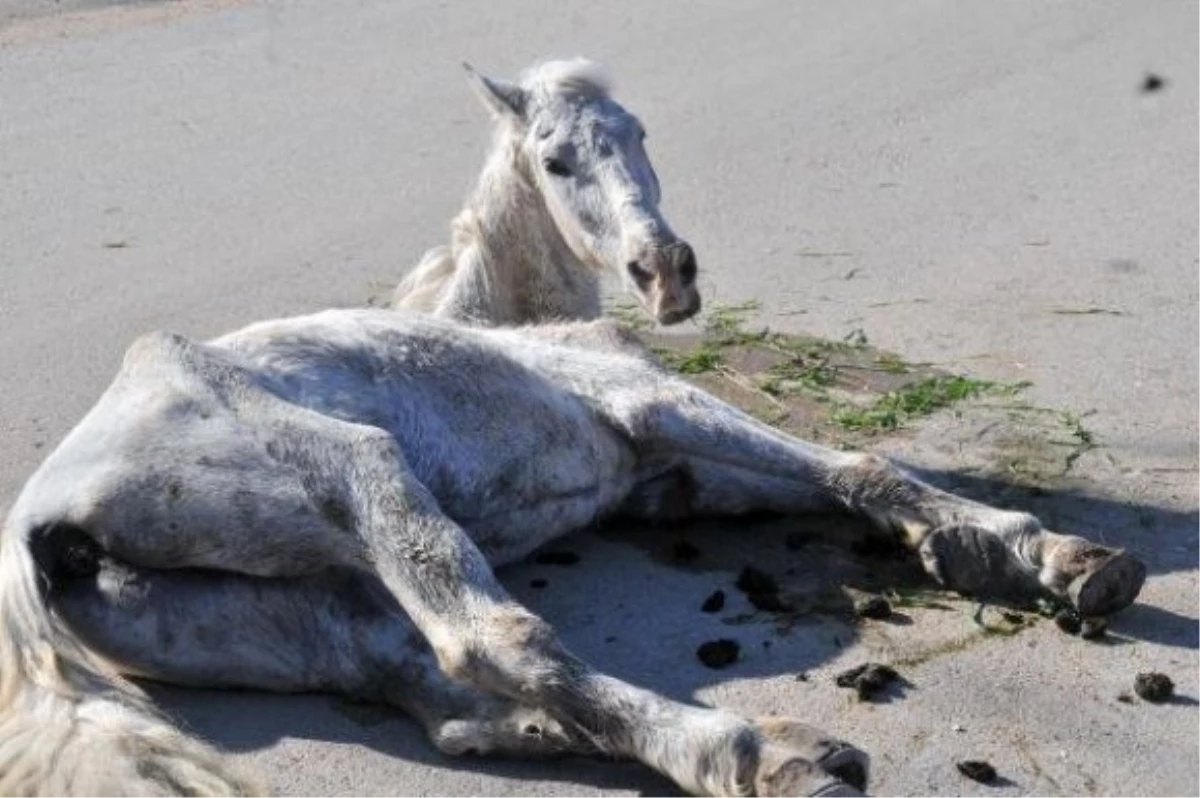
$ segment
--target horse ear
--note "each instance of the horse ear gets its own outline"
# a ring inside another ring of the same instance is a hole
[[[462,62],[470,84],[489,111],[497,117],[511,116],[521,120],[524,114],[527,98],[525,90],[513,83],[503,80],[489,78],[477,72],[469,63]]]

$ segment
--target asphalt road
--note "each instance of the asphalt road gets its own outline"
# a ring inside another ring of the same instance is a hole
[[[1092,534],[1143,550],[1153,572],[1141,605],[1116,627],[1126,645],[1092,646],[1040,629],[920,666],[920,688],[889,706],[851,706],[793,675],[862,659],[872,648],[819,652],[802,636],[716,678],[669,656],[703,638],[689,614],[654,609],[707,587],[710,576],[663,569],[626,544],[587,538],[575,593],[525,595],[520,568],[508,577],[521,597],[563,627],[569,644],[606,670],[681,697],[800,716],[863,745],[875,755],[877,790],[951,795],[982,791],[945,764],[974,752],[994,759],[1010,780],[999,793],[1197,794],[1197,769],[1197,5],[1187,2],[787,2],[603,3],[290,2],[58,3],[18,0],[0,9],[0,504],[12,499],[29,473],[103,390],[131,339],[153,328],[206,337],[258,319],[364,302],[385,292],[428,246],[439,244],[480,163],[487,137],[485,117],[460,76],[460,60],[503,76],[547,56],[585,54],[612,67],[622,101],[645,121],[673,227],[697,248],[708,303],[757,299],[772,326],[840,338],[858,329],[876,346],[987,378],[1030,381],[1030,401],[1080,414],[1103,446],[1079,465],[1096,499],[1084,515]],[[345,708],[327,698],[162,692],[164,704],[199,731],[242,753],[281,793],[564,794],[670,790],[632,764],[456,762],[437,755],[405,719]],[[1184,698],[1171,706],[1130,708],[1110,701],[1138,668],[1170,671]],[[917,442],[907,456],[932,467],[946,454]],[[1116,523],[1133,506],[1153,521],[1131,531]],[[602,645],[610,617],[628,645]]]

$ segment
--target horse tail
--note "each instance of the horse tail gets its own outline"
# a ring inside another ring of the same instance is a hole
[[[0,795],[245,795],[260,792],[256,786],[236,775],[218,751],[178,730],[156,712],[145,696],[91,652],[50,609],[47,602],[62,553],[56,552],[54,531],[20,524],[11,518],[0,532]]]
[[[409,272],[399,284],[394,292],[391,305],[392,309],[429,313],[437,309],[446,286],[455,270],[455,262],[449,247],[440,246],[429,250],[414,269]]]

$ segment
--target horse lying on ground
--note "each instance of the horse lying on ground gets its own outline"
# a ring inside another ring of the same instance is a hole
[[[497,122],[492,147],[473,193],[452,224],[452,244],[431,250],[396,288],[392,307],[494,326],[597,319],[601,314],[599,279],[603,274],[616,274],[650,314],[666,325],[692,317],[701,307],[696,285],[697,265],[691,246],[677,238],[659,211],[660,185],[643,147],[645,131],[640,122],[610,97],[607,79],[595,64],[579,59],[548,62],[529,70],[520,85],[481,76],[468,67],[469,80]]]
[[[828,450],[780,433],[659,368],[608,321],[491,330],[387,311],[345,310],[257,324],[207,343],[156,333],[135,341],[113,383],[26,484],[4,524],[0,545],[0,794],[221,794],[256,790],[215,751],[173,729],[120,673],[184,685],[340,692],[401,707],[419,720],[442,751],[529,755],[595,753],[641,760],[692,792],[706,794],[851,794],[866,787],[867,759],[862,752],[795,719],[745,719],[729,712],[680,704],[598,672],[567,651],[547,625],[508,596],[491,571],[557,537],[614,514],[662,521],[764,510],[786,513],[839,510],[861,515],[917,552],[928,573],[948,587],[983,595],[1050,594],[1068,600],[1086,617],[1106,616],[1134,601],[1146,571],[1133,555],[1045,529],[1030,515],[991,508],[932,488],[876,456]],[[532,120],[533,98],[510,86],[515,106]],[[616,148],[599,127],[585,156]]]
[[[683,706],[596,672],[565,650],[545,623],[513,601],[493,576],[492,567],[519,559],[547,541],[614,513],[658,520],[762,510],[790,513],[846,509],[898,534],[942,585],[981,594],[1047,592],[1071,600],[1083,616],[1104,616],[1132,602],[1145,573],[1132,555],[1042,529],[1034,517],[969,502],[920,483],[876,456],[823,449],[783,435],[629,352],[607,322],[561,327],[485,330],[385,311],[349,310],[261,323],[203,345],[167,333],[147,336],[132,345],[112,386],[27,483],[5,523],[0,570],[0,793],[215,793],[246,790],[211,753],[167,728],[94,654],[128,672],[175,684],[339,691],[400,705],[422,721],[441,750],[529,754],[588,751],[639,759],[694,793],[811,793],[836,786],[840,776],[862,786],[865,760],[859,752],[796,721],[742,719],[722,711]]]

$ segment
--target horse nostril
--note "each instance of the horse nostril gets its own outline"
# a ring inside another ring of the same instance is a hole
[[[626,266],[629,273],[637,285],[641,288],[645,288],[653,279],[653,274],[649,271],[641,266],[638,261],[629,261]]]
[[[682,281],[685,285],[693,283],[696,279],[698,268],[694,252],[689,245],[684,244],[679,257],[679,274]]]

